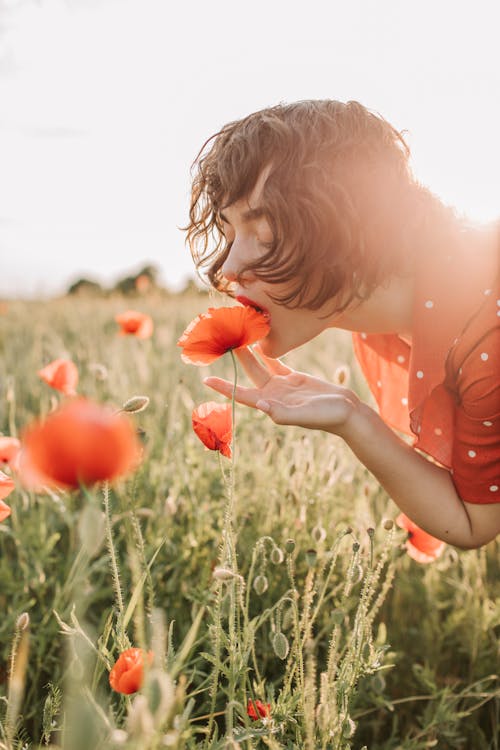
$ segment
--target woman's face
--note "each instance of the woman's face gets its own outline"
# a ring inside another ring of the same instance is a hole
[[[260,308],[269,316],[270,330],[268,335],[261,343],[262,350],[265,355],[276,358],[307,342],[332,325],[331,317],[325,319],[325,309],[311,310],[305,308],[289,309],[274,301],[271,297],[284,295],[289,289],[289,283],[274,284],[258,278],[252,271],[242,271],[249,263],[257,261],[267,253],[273,240],[271,228],[260,205],[262,190],[268,171],[264,170],[250,196],[223,208],[220,213],[224,234],[231,248],[221,270],[224,277],[232,284],[235,298],[242,304]]]

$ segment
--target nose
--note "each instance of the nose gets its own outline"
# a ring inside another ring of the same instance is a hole
[[[221,267],[221,272],[227,281],[232,282],[241,281],[241,272],[244,266],[244,260],[243,262],[244,255],[242,246],[240,241],[237,237],[233,242],[225,260]]]

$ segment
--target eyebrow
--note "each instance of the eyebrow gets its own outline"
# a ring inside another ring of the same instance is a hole
[[[241,218],[244,223],[249,223],[257,220],[265,216],[265,210],[261,207],[257,207],[253,208],[250,208],[243,212]],[[227,223],[230,223],[224,213],[220,210],[219,215],[222,220]]]

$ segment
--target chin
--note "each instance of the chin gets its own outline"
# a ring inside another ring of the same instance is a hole
[[[283,356],[289,352],[292,347],[287,347],[281,342],[274,341],[272,336],[268,336],[260,341],[259,343],[262,353],[266,356],[275,359]]]

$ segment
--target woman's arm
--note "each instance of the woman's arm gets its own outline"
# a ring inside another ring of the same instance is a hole
[[[277,360],[272,360],[259,353],[260,361],[247,349],[237,351],[238,357],[255,388],[236,387],[236,401],[266,412],[277,424],[291,424],[313,429],[320,429],[342,437],[360,460],[376,478],[403,512],[428,533],[455,546],[466,549],[480,547],[493,539],[500,531],[500,504],[483,505],[466,503],[458,496],[449,472],[428,460],[396,435],[383,421],[375,411],[365,404],[350,390],[293,370]],[[232,384],[219,378],[209,377],[203,382],[227,397],[231,396]]]

